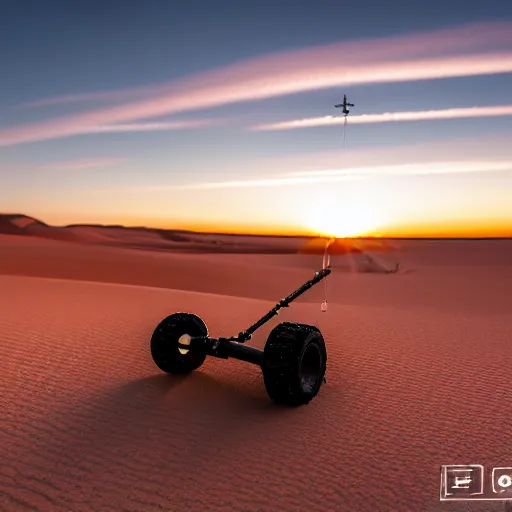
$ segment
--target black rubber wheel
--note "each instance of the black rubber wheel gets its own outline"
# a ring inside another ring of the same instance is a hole
[[[327,357],[325,344],[322,334],[315,326],[285,322],[276,326],[270,333],[264,349],[264,359],[262,367],[265,387],[269,397],[277,403],[297,406],[309,403],[318,393],[325,376]]]
[[[180,338],[184,335],[188,335],[192,337],[199,336],[208,336],[208,330],[203,320],[198,316],[193,314],[180,312],[171,315],[162,320],[156,328],[152,336],[150,344],[152,358],[158,367],[163,371],[169,373],[176,373],[180,374],[192,372],[202,365],[206,357],[206,351],[202,350],[201,346],[194,345],[190,345],[190,349],[184,349],[180,347],[179,342]]]

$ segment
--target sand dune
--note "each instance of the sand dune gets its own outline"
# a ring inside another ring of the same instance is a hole
[[[141,227],[135,227],[92,225],[74,225],[61,227],[51,226],[31,217],[20,214],[0,214],[0,234],[15,234],[46,239],[88,244],[124,247],[152,250],[191,252],[211,252],[260,253],[295,253],[304,242],[301,238],[260,237],[207,234]]]
[[[275,301],[312,277],[313,272],[322,266],[322,255],[200,254],[193,254],[134,250],[122,248],[71,244],[50,240],[27,237],[0,235],[0,274],[45,277],[137,285],[202,292]],[[420,241],[404,247],[398,255],[384,256],[388,261],[398,258],[402,266],[399,274],[360,273],[353,271],[354,263],[349,255],[336,255],[332,257],[333,274],[327,280],[329,301],[349,305],[375,306],[448,308],[457,311],[510,312],[510,292],[512,285],[512,243],[508,241],[482,242],[465,242],[437,242],[435,248],[428,242],[424,242],[425,249],[422,253]],[[322,302],[325,292],[322,283],[298,300]]]
[[[508,422],[511,398],[500,393],[512,358],[507,342],[512,334],[505,315],[465,317],[459,313],[334,305],[319,319],[329,350],[328,383],[309,406],[290,411],[269,404],[258,369],[237,361],[208,360],[200,372],[182,380],[164,376],[155,368],[148,352],[148,339],[156,323],[168,313],[188,309],[204,317],[213,335],[235,332],[265,312],[270,304],[262,301],[139,287],[1,276],[0,287],[10,292],[10,300],[3,302],[0,315],[1,358],[8,363],[0,378],[3,390],[3,427],[0,507],[6,510],[269,510],[440,510],[437,498],[439,464],[463,460],[497,464],[506,462],[509,436],[502,426]],[[319,314],[309,304],[297,304],[278,320],[316,321]],[[277,318],[254,342],[260,347]]]
[[[203,316],[213,335],[234,334],[261,316],[280,298],[311,277],[322,259],[316,255],[175,254],[72,244],[60,241],[8,235],[0,236],[0,359],[4,362],[0,377],[0,510],[13,511],[261,511],[376,511],[503,510],[502,503],[439,504],[439,465],[449,463],[512,464],[509,428],[512,399],[506,388],[512,361],[510,307],[512,243],[473,242],[465,252],[454,242],[406,244],[400,256],[411,271],[389,275],[349,273],[337,255],[333,275],[328,279],[329,312],[320,314],[323,285],[314,288],[257,333],[253,343],[262,348],[269,330],[282,320],[317,324],[325,335],[328,352],[327,383],[309,406],[285,410],[268,401],[259,369],[240,361],[208,359],[201,370],[183,379],[163,375],[151,360],[148,343],[153,329],[163,316],[183,309]]]
[[[275,254],[323,254],[326,242],[324,238],[259,236],[199,233],[142,227],[108,226],[98,225],[73,225],[62,227],[50,226],[29,216],[18,214],[0,214],[0,234],[16,234],[44,239],[64,241],[90,245],[111,246],[156,251],[198,253]],[[359,254],[367,250],[389,251],[395,245],[389,241],[371,240],[366,241],[338,240],[331,247],[332,254]],[[386,271],[386,265],[372,264],[371,272]],[[361,267],[364,272],[366,267]]]

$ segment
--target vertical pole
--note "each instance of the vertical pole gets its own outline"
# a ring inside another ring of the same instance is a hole
[[[342,108],[342,112],[344,116],[343,129],[342,153],[342,158],[341,167],[343,170],[343,164],[345,149],[346,132],[347,118],[350,111],[349,111],[348,107],[352,107],[355,105],[349,102],[348,103],[347,98],[344,94],[343,103],[335,105],[335,108]]]

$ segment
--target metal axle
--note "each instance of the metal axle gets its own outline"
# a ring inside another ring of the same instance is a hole
[[[246,330],[241,332],[235,337],[224,338],[194,337],[190,338],[190,346],[179,344],[183,348],[191,348],[195,345],[199,348],[206,349],[206,353],[211,356],[226,359],[233,358],[245,361],[260,366],[263,364],[263,350],[248,346],[242,344],[251,339],[254,332],[261,327],[278,314],[279,310],[284,307],[288,307],[290,303],[331,273],[331,268],[327,267],[315,273],[313,278],[305,283],[289,295],[277,303],[269,312]]]
[[[202,342],[204,348],[205,347],[208,355],[225,359],[232,358],[244,361],[261,367],[263,363],[263,351],[254,347],[244,345],[240,343],[224,338],[215,339],[209,338]]]

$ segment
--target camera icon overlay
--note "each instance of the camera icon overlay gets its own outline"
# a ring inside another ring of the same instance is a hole
[[[500,495],[500,498],[512,498],[512,467],[495,467],[492,471],[492,488],[493,492]]]
[[[484,494],[484,467],[481,465],[444,465],[441,469],[441,500],[464,500],[473,499]]]

